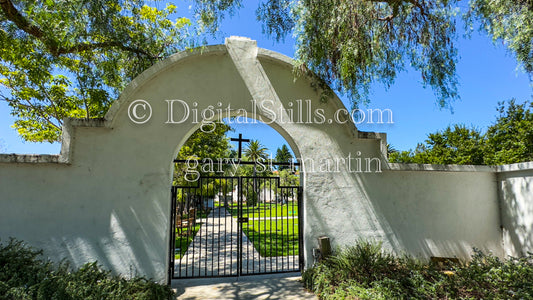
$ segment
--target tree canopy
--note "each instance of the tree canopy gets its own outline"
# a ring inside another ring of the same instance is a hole
[[[0,100],[7,101],[16,120],[14,126],[25,141],[59,141],[62,122],[65,117],[88,118],[102,118],[110,105],[130,81],[149,66],[175,52],[200,45],[205,32],[216,33],[221,20],[245,3],[241,0],[191,0],[195,14],[195,20],[174,17],[180,12],[176,6],[162,1],[102,0],[48,0],[44,1],[24,0],[0,0],[0,86]],[[288,34],[296,35],[296,56],[299,72],[312,71],[318,75],[317,85],[328,91],[326,84],[350,97],[354,105],[369,101],[370,88],[373,83],[379,82],[390,88],[399,73],[410,67],[420,72],[421,83],[432,88],[441,107],[445,107],[458,98],[456,64],[458,59],[456,45],[457,0],[365,0],[361,1],[327,0],[261,0],[257,12],[257,17],[263,25],[264,32],[280,41]],[[533,0],[470,0],[470,6],[464,16],[466,26],[471,29],[476,23],[497,42],[504,42],[527,73],[533,76]]]
[[[197,40],[199,27],[216,30],[216,13],[233,9],[233,1],[195,0],[198,18],[198,27],[192,27],[191,19],[183,18],[172,19],[172,15],[177,13],[177,6],[169,4],[162,8],[158,5],[150,6],[141,1],[125,0],[72,0],[22,1],[0,0],[0,84],[5,88],[0,90],[0,100],[7,101],[17,119],[14,125],[24,140],[53,142],[59,139],[62,122],[65,117],[88,118],[98,118],[103,116],[125,86],[136,76],[159,60],[188,47],[194,47]]]
[[[264,146],[257,140],[251,140],[248,144],[246,149],[244,151],[244,155],[246,159],[251,161],[253,162],[262,161],[266,161],[268,158],[268,152],[267,154],[268,149]]]
[[[511,100],[508,104],[500,103],[498,110],[499,115],[495,123],[489,127],[485,135],[486,140],[484,152],[485,156],[484,164],[494,165],[515,163],[520,162],[533,161],[533,103],[528,101],[522,104],[517,104],[515,100]]]
[[[410,66],[420,73],[422,85],[432,87],[440,107],[445,107],[458,98],[456,64],[458,59],[456,45],[456,24],[459,0],[373,0],[355,1],[333,0],[264,0],[257,11],[258,18],[263,22],[264,32],[280,40],[293,31],[296,37],[296,58],[304,69],[309,68],[330,86],[351,98],[354,105],[368,101],[371,84],[376,82],[381,83],[387,88],[393,84],[397,74]],[[470,8],[464,13],[466,27],[470,30],[478,21],[481,31],[487,32],[495,42],[503,41],[528,73],[533,76],[533,0],[470,0]]]
[[[530,76],[533,75],[533,0],[470,0],[470,9],[465,16],[468,26],[473,26],[474,20],[479,22],[479,30],[486,32],[491,36],[494,42],[503,42],[516,57],[519,63],[521,63],[525,70]]]
[[[482,134],[476,128],[468,128],[463,125],[448,126],[445,130],[429,134],[427,139],[424,144],[418,144],[415,150],[404,151],[400,152],[392,152],[389,156],[389,161],[394,162],[425,163],[438,164],[463,164],[478,165],[483,164],[483,148],[482,150],[483,141]]]

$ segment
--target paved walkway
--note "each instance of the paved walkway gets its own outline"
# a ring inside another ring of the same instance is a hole
[[[201,227],[187,251],[181,259],[175,261],[175,275],[178,277],[195,277],[226,276],[237,275],[238,225],[235,218],[223,207],[215,207],[206,218],[196,220],[202,223]],[[243,274],[248,274],[272,272],[290,271],[298,269],[298,256],[266,257],[261,257],[254,247],[251,241],[243,233],[242,240],[243,245],[242,262]]]
[[[173,280],[172,285],[177,295],[176,299],[189,300],[203,299],[207,300],[216,299],[235,299],[239,300],[258,299],[265,299],[274,300],[278,299],[289,300],[298,300],[302,299],[317,300],[318,298],[304,289],[300,280],[299,273],[285,273],[287,274],[264,275],[260,275],[230,278],[196,279],[187,279]]]

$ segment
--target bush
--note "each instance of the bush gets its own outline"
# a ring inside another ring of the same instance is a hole
[[[476,249],[471,262],[467,264],[451,264],[451,272],[442,272],[437,265],[420,261],[407,256],[398,257],[384,251],[379,244],[362,241],[353,246],[339,249],[336,254],[324,260],[303,273],[304,285],[323,299],[478,299],[533,299],[533,258],[531,254],[523,258],[513,258],[503,261],[491,254],[487,255]]]
[[[41,259],[42,250],[36,250],[23,244],[23,242],[11,239],[7,245],[0,244],[0,300],[23,299],[115,299],[168,299],[173,296],[173,291],[167,286],[158,284],[144,278],[138,277],[127,280],[119,276],[114,276],[100,267],[95,263],[89,263],[74,271],[70,269],[68,263],[64,262],[58,265],[54,265],[50,261]]]

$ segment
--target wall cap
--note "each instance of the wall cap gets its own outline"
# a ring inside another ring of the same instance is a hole
[[[0,154],[0,163],[28,163],[32,164],[43,163],[53,163],[55,164],[60,163],[60,155],[50,155],[28,154],[16,154]]]
[[[493,166],[475,165],[449,165],[427,164],[417,164],[409,163],[411,164],[397,163],[388,163],[388,171],[432,171],[455,172],[497,172],[497,168]]]
[[[533,170],[533,162],[523,162],[521,163],[517,163],[513,164],[503,165],[496,166],[497,170],[497,172],[501,173],[502,172],[525,171],[523,170]]]

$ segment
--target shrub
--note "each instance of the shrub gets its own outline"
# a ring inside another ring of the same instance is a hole
[[[98,266],[96,262],[86,264],[74,272],[65,261],[56,266],[49,261],[41,259],[42,250],[36,250],[25,245],[20,241],[11,239],[7,245],[0,244],[0,300],[23,299],[113,299],[169,299],[174,293],[168,286],[161,285],[141,277],[136,277],[128,280],[119,276],[112,275]]]
[[[305,286],[323,299],[478,299],[533,299],[533,258],[531,254],[523,258],[510,258],[504,261],[490,254],[486,255],[475,248],[471,262],[467,264],[451,264],[452,272],[442,272],[437,265],[420,261],[408,256],[397,257],[381,249],[381,245],[364,241],[360,241],[354,246],[338,249],[334,255],[322,261],[304,272],[302,276]]]

